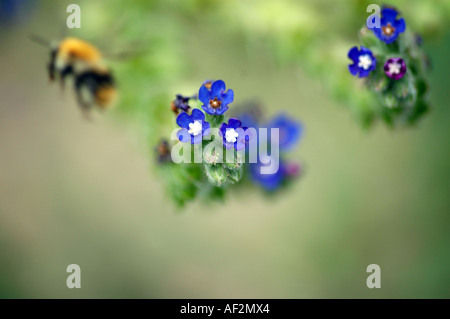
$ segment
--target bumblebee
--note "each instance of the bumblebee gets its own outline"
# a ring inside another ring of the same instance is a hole
[[[32,39],[50,48],[50,61],[48,64],[48,74],[51,82],[58,80],[62,88],[64,88],[67,77],[73,77],[75,94],[76,94],[77,101],[85,115],[95,106],[101,109],[107,109],[113,104],[117,96],[117,92],[114,78],[110,70],[104,64],[102,55],[98,49],[86,41],[76,38],[66,38],[58,43],[52,45],[37,36],[32,36]]]

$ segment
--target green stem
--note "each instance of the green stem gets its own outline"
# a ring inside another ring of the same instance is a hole
[[[222,115],[214,115],[206,114],[206,121],[210,123],[211,127],[218,128],[222,124],[224,120],[224,116]]]

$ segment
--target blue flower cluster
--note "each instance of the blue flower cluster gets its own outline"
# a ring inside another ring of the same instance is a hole
[[[227,182],[235,183],[246,177],[252,182],[260,186],[268,192],[273,192],[279,189],[300,174],[300,165],[296,163],[285,160],[285,155],[297,145],[302,135],[303,130],[302,125],[285,114],[280,114],[267,121],[262,121],[257,107],[247,112],[235,112],[236,110],[226,113],[232,117],[226,120],[224,114],[234,100],[234,91],[227,88],[223,80],[213,81],[209,80],[202,83],[196,96],[186,97],[182,95],[177,95],[171,106],[176,115],[176,123],[180,128],[177,133],[178,140],[184,143],[201,144],[204,138],[208,136],[213,128],[218,129],[218,136],[222,139],[223,151],[228,150],[245,151],[235,154],[234,160],[230,163],[216,157],[215,153],[204,155],[202,176],[206,176],[211,185],[219,188]],[[237,160],[245,153],[250,160],[250,144],[253,140],[258,154],[255,162],[242,163]],[[158,161],[165,164],[169,153],[167,143],[161,143],[158,147]],[[278,129],[278,139],[273,139],[271,135],[273,129]],[[198,108],[192,107],[194,99],[198,100]],[[260,133],[260,129],[267,129],[267,134]],[[270,166],[271,173],[267,173],[266,166]],[[263,145],[265,152],[260,151]],[[194,185],[203,185],[201,182]],[[191,183],[190,178],[186,183]],[[182,166],[178,166],[181,171]]]
[[[369,28],[376,36],[380,40],[387,44],[393,43],[406,28],[406,24],[403,18],[397,19],[398,12],[392,8],[383,8],[381,14],[379,27],[371,27]],[[358,75],[360,78],[367,77],[370,73],[376,69],[377,64],[377,60],[372,51],[369,49],[363,46],[359,49],[355,46],[350,49],[348,53],[348,58],[352,60],[353,63],[348,66],[350,73],[355,76]],[[389,77],[394,78],[388,74]]]
[[[294,162],[287,162],[284,158],[287,152],[292,150],[299,142],[303,134],[303,126],[298,122],[293,120],[285,114],[280,114],[264,123],[260,123],[260,121],[253,113],[247,112],[243,112],[238,116],[245,125],[251,126],[257,128],[267,128],[269,132],[273,128],[278,128],[279,132],[279,137],[278,146],[280,153],[278,159],[274,156],[270,155],[259,157],[257,163],[253,163],[249,164],[249,172],[251,180],[262,187],[267,191],[272,192],[278,190],[291,179],[298,176],[301,170],[299,164]],[[264,143],[269,151],[276,145],[271,145],[271,140],[258,135],[258,148]],[[278,166],[278,170],[272,174],[263,174],[260,169],[270,165]]]
[[[226,90],[226,86],[223,80],[212,81],[208,80],[203,83],[199,89],[198,98],[202,103],[202,108],[204,112],[198,109],[193,109],[190,116],[188,113],[191,107],[187,104],[190,98],[186,98],[181,95],[177,95],[175,101],[171,103],[173,109],[175,105],[176,110],[181,112],[178,116],[176,122],[181,128],[176,135],[181,142],[190,142],[194,144],[200,143],[204,136],[210,135],[210,123],[205,120],[205,113],[209,115],[214,116],[219,116],[224,114],[229,108],[229,104],[233,102],[234,98],[234,92],[230,89]],[[228,123],[223,123],[220,127],[220,131],[224,146],[228,149],[234,148],[238,151],[242,150],[247,145],[251,135],[246,133],[247,127],[242,127],[241,121],[232,117]]]

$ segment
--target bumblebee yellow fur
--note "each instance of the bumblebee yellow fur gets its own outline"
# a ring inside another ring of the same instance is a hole
[[[87,42],[76,38],[66,38],[59,43],[59,49],[58,54],[61,58],[66,59],[79,59],[94,65],[98,64],[102,58],[100,51],[95,47]]]
[[[52,81],[57,77],[63,88],[67,77],[73,77],[74,83],[74,88],[77,98],[77,100],[83,111],[88,111],[94,106],[105,109],[111,106],[116,99],[117,93],[114,77],[109,69],[104,64],[101,52],[96,47],[85,41],[80,39],[71,37],[64,39],[52,47],[50,54],[50,62],[48,66],[49,79]]]

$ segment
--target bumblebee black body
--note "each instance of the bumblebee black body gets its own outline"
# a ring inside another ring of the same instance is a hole
[[[58,79],[62,88],[65,88],[65,82],[68,77],[73,77],[74,81],[74,87],[78,102],[83,111],[91,109],[94,105],[102,109],[106,109],[113,104],[117,94],[115,85],[115,81],[109,69],[103,64],[102,57],[98,49],[85,41],[75,38],[65,38],[50,49],[50,60],[47,69],[50,81]],[[42,39],[38,40],[42,43]]]
[[[86,71],[86,72],[79,74],[75,76],[75,89],[77,96],[78,101],[83,108],[89,108],[92,104],[93,101],[85,100],[83,94],[83,90],[85,89],[89,92],[89,96],[92,96],[94,99],[94,103],[100,107],[104,108],[109,100],[109,95],[115,93],[115,82],[113,76],[109,73],[101,73],[93,71]]]

